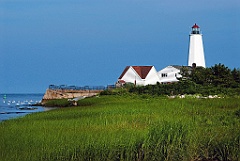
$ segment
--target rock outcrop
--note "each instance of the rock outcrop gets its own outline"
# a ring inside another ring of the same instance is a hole
[[[79,97],[91,97],[96,95],[98,94],[103,90],[69,90],[53,89],[47,89],[45,93],[41,102],[43,105],[46,101],[50,100],[59,99],[71,99]]]

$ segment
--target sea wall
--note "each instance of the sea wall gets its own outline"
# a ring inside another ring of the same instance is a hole
[[[49,100],[60,99],[70,99],[80,97],[90,97],[94,96],[98,94],[102,91],[104,90],[77,90],[61,89],[47,89],[44,95],[41,103],[43,104]]]

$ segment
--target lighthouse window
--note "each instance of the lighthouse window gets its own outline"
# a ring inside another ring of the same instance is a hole
[[[167,73],[162,73],[162,77],[167,77]]]

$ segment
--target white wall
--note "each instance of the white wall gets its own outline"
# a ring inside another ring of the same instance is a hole
[[[144,83],[145,81],[141,79],[141,78],[134,69],[130,66],[130,67],[124,75],[121,80],[124,80],[126,82],[135,84],[135,80],[136,82],[136,84],[139,85],[144,85]]]
[[[201,66],[205,68],[206,67],[205,63],[204,50],[203,46],[202,35],[200,34],[190,34],[189,51],[188,66],[192,66],[193,63],[196,63],[197,66]]]
[[[177,82],[179,80],[175,77],[182,77],[180,73],[179,75],[180,71],[180,70],[176,68],[175,68],[172,66],[167,66],[167,67],[159,71],[158,74],[160,78],[161,83],[173,82]],[[168,74],[166,75],[164,76],[166,77],[162,77],[162,74]]]
[[[145,85],[152,84],[156,84],[158,81],[160,84],[160,79],[158,74],[154,66],[153,66],[151,70],[149,72],[145,80]]]
[[[160,82],[160,79],[156,70],[155,67],[152,67],[145,79],[142,79],[132,67],[130,65],[130,67],[125,74],[121,79],[122,80],[124,80],[126,82],[135,83],[135,79],[136,81],[136,85],[142,85],[155,84],[158,82]]]

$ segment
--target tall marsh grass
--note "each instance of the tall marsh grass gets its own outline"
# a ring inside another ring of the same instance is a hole
[[[0,160],[6,161],[17,160],[33,161],[42,160],[107,160],[111,161],[130,160],[142,160],[146,161],[151,160],[239,160],[240,156],[240,119],[239,115],[240,107],[240,100],[228,98],[222,99],[169,99],[161,97],[137,96],[129,95],[127,96],[103,96],[85,99],[78,102],[78,107],[63,108],[41,113],[35,113],[24,117],[3,122],[0,123]]]

